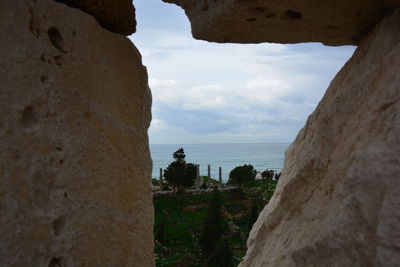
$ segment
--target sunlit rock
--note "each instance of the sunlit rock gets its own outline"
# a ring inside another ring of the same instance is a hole
[[[317,108],[286,153],[285,165],[275,193],[271,201],[264,209],[252,230],[248,242],[248,250],[241,266],[400,266],[400,93],[400,10],[396,10],[393,14],[385,18],[360,44],[354,55],[336,76]]]
[[[15,0],[0,2],[0,30],[2,34],[0,54],[0,259],[0,266],[153,266],[153,214],[150,177],[151,173],[151,161],[148,148],[147,130],[150,120],[151,97],[147,82],[147,74],[139,53],[132,43],[126,38],[103,29],[92,16],[79,10],[51,0]]]

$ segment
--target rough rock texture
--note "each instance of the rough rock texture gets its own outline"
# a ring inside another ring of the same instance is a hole
[[[338,74],[331,84],[319,105],[286,153],[285,165],[276,191],[270,203],[266,206],[252,230],[248,242],[248,251],[240,266],[383,266],[400,266],[400,55],[400,9],[385,18],[363,41],[353,56]]]
[[[81,11],[51,0],[15,0],[0,2],[0,30],[2,34],[0,41],[0,260],[0,266],[119,266],[154,266],[152,233],[153,213],[151,191],[151,161],[149,153],[147,131],[151,117],[150,111],[151,97],[147,82],[146,68],[142,66],[140,54],[128,39],[101,28],[93,17]]]
[[[118,33],[124,35],[129,35],[135,32],[136,30],[135,9],[132,3],[132,0],[56,0],[54,1],[62,2],[70,6],[78,8],[94,16],[99,22],[103,27],[115,33]]]
[[[183,7],[192,25],[192,33],[195,38],[215,42],[248,43],[270,42],[279,43],[320,42],[329,45],[342,45],[357,44],[360,40],[383,15],[388,8],[400,4],[400,0],[361,0],[357,1],[339,0],[250,0],[163,0],[163,1],[177,4]]]

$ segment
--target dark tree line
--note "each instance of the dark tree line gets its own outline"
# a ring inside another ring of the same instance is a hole
[[[279,180],[281,174],[280,172],[278,173],[279,172],[274,172],[274,170],[269,170],[267,169],[261,173],[262,178],[265,179],[269,179],[273,180],[271,179]]]

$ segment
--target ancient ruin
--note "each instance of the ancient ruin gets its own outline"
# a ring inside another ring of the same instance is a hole
[[[135,32],[134,8],[129,0],[110,1],[90,0],[83,1],[65,0],[15,0],[0,2],[0,29],[2,33],[0,56],[0,117],[0,174],[1,266],[153,266],[153,214],[150,177],[151,167],[147,133],[151,117],[151,97],[146,71],[136,47],[124,36]],[[400,73],[400,12],[398,0],[327,1],[305,0],[301,1],[185,0],[164,0],[176,3],[183,7],[191,22],[194,37],[210,41],[253,43],[266,42],[291,43],[316,41],[331,45],[359,45],[357,51],[332,82],[324,97],[287,152],[285,166],[273,199],[265,208],[252,230],[248,243],[248,251],[240,266],[400,266]]]

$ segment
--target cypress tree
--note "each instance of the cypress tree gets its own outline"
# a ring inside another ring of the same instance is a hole
[[[221,211],[221,201],[218,192],[214,192],[213,196],[211,200],[203,226],[202,230],[200,234],[199,241],[200,247],[205,258],[208,258],[210,254],[214,251],[217,242],[223,234],[223,223]]]

